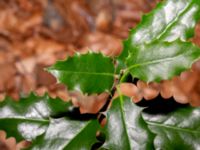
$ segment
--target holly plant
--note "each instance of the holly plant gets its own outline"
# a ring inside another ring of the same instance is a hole
[[[178,149],[185,150],[198,150],[200,146],[200,108],[192,107],[188,105],[181,105],[173,103],[172,105],[150,105],[140,106],[132,102],[131,98],[123,96],[119,87],[120,83],[127,82],[132,82],[127,78],[138,79],[148,82],[159,82],[163,80],[168,80],[186,70],[190,69],[192,64],[200,58],[200,48],[191,43],[190,40],[194,35],[195,26],[200,18],[200,0],[165,0],[157,5],[155,9],[148,14],[143,16],[142,20],[138,26],[130,31],[128,39],[124,41],[124,48],[120,56],[113,58],[105,56],[100,53],[89,52],[86,54],[76,54],[72,57],[69,57],[65,60],[56,62],[53,66],[49,67],[47,71],[54,75],[59,83],[65,84],[70,91],[78,91],[86,95],[99,94],[107,91],[110,95],[105,106],[96,114],[80,114],[79,109],[74,107],[70,102],[65,102],[58,98],[54,99],[50,98],[47,94],[41,97],[33,93],[28,96],[23,97],[17,102],[13,101],[10,97],[6,97],[4,101],[0,103],[0,129],[6,132],[8,137],[14,136],[17,142],[24,140],[30,141],[32,144],[26,149],[41,150],[93,150],[97,149],[104,150],[151,150],[155,149],[162,150],[174,150]],[[160,112],[163,108],[167,108],[171,111]],[[118,93],[118,97],[113,99],[113,93]],[[106,120],[106,124],[102,126],[102,120]]]

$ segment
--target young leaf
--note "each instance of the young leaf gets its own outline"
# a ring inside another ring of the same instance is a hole
[[[2,130],[6,131],[8,137],[13,136],[15,137],[17,141],[20,141],[24,139],[32,141],[34,139],[38,136],[44,133],[49,123],[49,117],[52,115],[56,115],[58,114],[66,111],[70,105],[69,103],[66,103],[58,99],[52,99],[47,96],[39,97],[38,97],[33,94],[32,94],[25,98],[23,98],[18,102],[14,101],[10,98],[7,97],[3,102],[0,102],[0,130]]]
[[[124,69],[126,68],[125,60],[128,56],[129,51],[130,52],[134,52],[135,48],[139,45],[140,46],[146,43],[150,43],[156,40],[160,41],[171,42],[180,39],[184,41],[194,36],[194,28],[200,17],[200,1],[198,0],[166,0],[163,2],[158,4],[158,5],[153,11],[148,14],[143,16],[142,20],[138,26],[134,29],[131,30],[129,38],[124,42],[124,47],[123,51],[119,57],[117,58],[118,68],[117,70]]]
[[[113,84],[114,80],[114,65],[111,58],[104,56],[100,53],[86,53],[88,54],[80,55],[76,55],[73,57],[71,57],[64,61],[59,61],[54,65],[52,67],[48,68],[48,71],[54,75],[58,80],[60,82],[66,84],[69,89],[72,90],[76,90],[81,91],[84,93],[92,94],[93,93],[101,93],[107,90],[108,91],[110,90]]]
[[[149,82],[154,81],[159,81],[165,79],[169,79],[176,75],[178,75],[183,71],[190,68],[193,62],[200,58],[200,48],[199,48],[188,42],[175,41],[170,43],[166,42],[161,42],[155,41],[155,42],[137,47],[135,47],[134,51],[131,53],[127,59],[127,63],[128,69],[133,77],[137,77],[142,80]]]
[[[155,140],[154,141],[155,149],[161,149],[170,150],[174,149],[189,150],[195,150],[199,149],[200,145],[200,108],[195,108],[191,107],[187,106],[189,107],[180,108],[168,114],[157,114],[150,115],[152,114],[143,113],[143,117],[148,126],[152,132],[156,134]]]
[[[66,118],[62,118],[58,119],[51,119],[51,122],[46,132],[35,140],[30,148],[32,150],[46,149],[53,150],[57,150],[55,149],[62,150],[90,150],[92,146],[95,142],[97,142],[96,138],[96,134],[98,127],[99,129],[99,124],[97,120],[86,121],[82,121],[70,120]]]
[[[119,150],[126,149],[124,150],[143,149],[153,149],[153,140],[154,136],[147,127],[147,125],[144,121],[141,115],[141,111],[142,109],[135,105],[129,98],[122,96],[114,100],[111,107],[107,113],[107,123],[104,129],[104,131],[106,135],[106,140],[103,146],[103,148],[110,150]]]

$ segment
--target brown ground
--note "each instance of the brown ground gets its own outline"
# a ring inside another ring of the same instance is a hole
[[[105,101],[107,94],[95,95],[87,97],[74,92],[67,92],[67,89],[62,85],[55,85],[55,78],[43,70],[43,68],[52,65],[56,60],[66,58],[66,56],[71,56],[77,51],[84,52],[90,49],[96,51],[100,51],[109,56],[115,56],[121,53],[122,47],[121,41],[127,37],[130,28],[135,27],[141,18],[142,14],[149,12],[155,5],[158,0],[69,0],[0,0],[0,89],[0,101],[7,94],[16,99],[19,99],[19,93],[26,94],[32,90],[41,95],[47,90],[52,97],[58,96],[67,101],[72,96],[73,103],[81,108],[81,112],[96,112],[101,108]],[[195,106],[200,106],[200,62],[196,62],[193,66],[192,70],[181,74],[181,76],[169,81],[164,81],[160,84],[152,83],[148,85],[138,80],[137,86],[132,84],[125,84],[121,85],[122,90],[126,95],[131,96],[135,102],[139,101],[143,97],[148,100],[154,98],[160,93],[164,98],[168,98],[174,96],[175,100],[182,103],[189,103]],[[17,149],[14,138],[10,140],[14,143],[11,147],[6,148],[5,135],[0,131],[0,150]],[[196,35],[193,41],[200,46],[200,26],[196,27]]]

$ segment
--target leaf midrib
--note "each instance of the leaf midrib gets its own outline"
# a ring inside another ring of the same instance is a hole
[[[183,14],[185,14],[186,11],[190,8],[193,3],[193,0],[191,3],[190,1],[188,5],[187,3],[187,6],[182,10],[180,14],[179,14],[170,22],[169,23],[164,30],[163,32],[162,30],[161,34],[160,32],[156,39],[162,39],[162,35],[163,37],[169,28],[170,29],[173,25],[174,27],[174,23],[176,23]]]
[[[189,4],[185,4],[187,5],[183,8],[179,14],[177,14],[175,18],[167,24],[166,25],[165,29],[160,31],[156,34],[159,34],[154,37],[152,38],[154,39],[149,39],[147,43],[150,43],[156,40],[162,39],[162,35],[163,37],[169,28],[170,29],[174,24],[175,23],[176,23],[183,14],[189,9],[193,2],[190,3],[189,1]],[[147,42],[145,42],[140,43],[139,41],[139,44],[137,42],[135,43],[134,44],[139,45],[146,43]]]
[[[61,70],[55,69],[57,70],[52,69],[48,71],[60,71],[64,72],[68,74],[74,74],[72,73],[77,74],[82,74],[91,75],[95,75],[99,76],[97,75],[102,76],[109,76],[113,77],[115,75],[111,73],[107,73],[93,72],[87,72],[75,71],[71,71]]]
[[[131,147],[129,138],[127,130],[127,126],[125,120],[125,116],[123,106],[122,108],[123,102],[123,97],[120,92],[120,107],[122,118],[122,122],[125,129],[125,133],[128,140],[129,149],[131,150]]]
[[[21,121],[21,120],[25,121],[36,122],[44,122],[48,123],[51,121],[44,119],[34,119],[22,117],[10,117],[6,118],[0,118],[0,120],[17,120]]]
[[[170,125],[161,124],[161,123],[153,121],[145,121],[148,125],[153,126],[164,128],[173,129],[171,130],[176,130],[177,131],[178,130],[183,132],[187,132],[191,133],[200,134],[200,131],[196,130],[196,131],[191,130],[187,128],[182,128]]]
[[[178,59],[180,57],[184,56],[184,54],[179,54],[173,57],[168,58],[166,57],[162,59],[153,60],[151,61],[147,61],[143,63],[139,63],[132,65],[126,69],[129,70],[130,70],[137,67],[151,65],[151,64],[155,64],[159,63],[172,61]],[[200,54],[199,52],[199,56],[198,56],[193,60],[198,60],[200,58]],[[189,49],[188,51],[190,51]]]
[[[66,142],[60,150],[63,150],[65,148],[77,138],[81,133],[82,132],[83,132],[92,121],[88,121],[90,122],[86,123],[86,125],[82,127],[78,133],[70,140]]]
[[[160,59],[149,61],[143,62],[145,63],[140,63],[132,65],[131,66],[126,69],[129,70],[130,70],[137,67],[149,65],[159,63],[173,61],[174,59],[178,59],[176,58],[183,56],[181,55],[183,54],[179,55],[173,57]]]

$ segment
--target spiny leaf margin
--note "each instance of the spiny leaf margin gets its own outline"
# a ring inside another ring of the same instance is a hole
[[[155,114],[145,113],[145,109],[142,114],[142,115],[149,128],[156,136],[154,140],[154,143],[155,149],[181,149],[186,150],[190,149],[194,150],[198,150],[200,145],[200,138],[199,140],[200,132],[200,108],[198,107],[185,106],[183,107],[177,108],[177,109],[169,113],[164,114],[158,113],[160,114]]]
[[[106,136],[106,140],[103,146],[102,145],[102,149],[115,150],[119,150],[124,149],[128,150],[137,149],[153,149],[153,143],[154,135],[148,128],[141,115],[141,112],[143,108],[141,108],[137,106],[132,102],[130,98],[121,95],[121,96],[113,100],[111,107],[107,112],[106,114],[107,120],[106,126],[102,129],[102,131]]]
[[[200,1],[198,0],[165,0],[165,1],[158,3],[158,4],[155,9],[153,9],[150,13],[143,15],[142,20],[135,28],[130,31],[128,39],[124,41],[124,47],[122,53],[116,58],[117,60],[117,69],[118,73],[119,73],[121,69],[126,69],[127,67],[125,62],[127,57],[128,57],[129,53],[134,52],[135,48],[144,44],[147,44],[155,41],[172,42],[176,40],[186,41],[190,38],[192,38],[194,34],[194,30],[195,26],[200,18]]]
[[[81,55],[77,53],[72,57],[70,57],[63,61],[57,61],[57,63],[47,69],[47,71],[54,75],[57,78],[58,82],[63,83],[67,86],[69,90],[74,90],[85,93],[86,94],[101,93],[106,91],[110,91],[113,85],[114,81],[114,74],[115,70],[112,58],[105,56],[101,53],[95,53],[90,51],[86,54]]]
[[[15,101],[11,98],[10,97],[6,97],[1,103],[0,101],[0,130],[2,130],[6,131],[8,137],[14,136],[18,142],[25,139],[30,141],[34,139],[38,136],[45,132],[46,129],[49,123],[49,117],[57,115],[64,112],[70,107],[71,107],[71,104],[63,101],[58,98],[54,99],[50,98],[46,93],[44,96],[37,96],[36,94],[32,93],[30,95],[22,97],[19,101]]]
[[[135,47],[135,50],[131,53],[129,55],[126,62],[127,64],[127,71],[129,71],[133,77],[136,77],[144,81],[148,82],[157,81],[155,82],[160,82],[161,80],[165,80],[170,79],[175,76],[188,69],[191,68],[192,64],[200,58],[200,48],[196,46],[189,42],[183,42],[179,40],[177,40],[173,42],[162,42],[156,41],[152,43],[143,45],[141,46]]]

